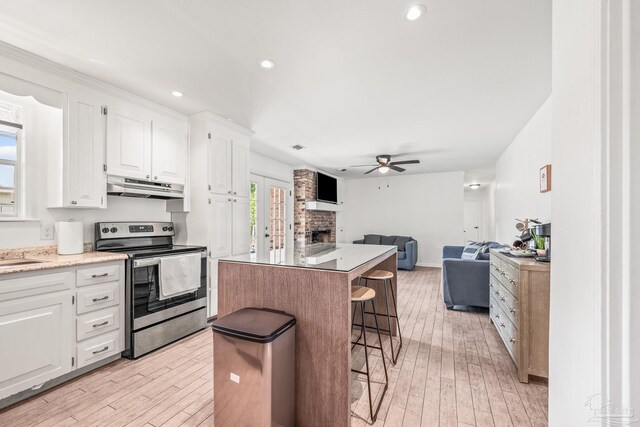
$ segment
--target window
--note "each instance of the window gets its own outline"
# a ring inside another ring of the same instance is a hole
[[[19,183],[19,135],[22,125],[15,123],[0,121],[0,216],[16,216],[19,210],[17,204],[18,189],[20,188]]]

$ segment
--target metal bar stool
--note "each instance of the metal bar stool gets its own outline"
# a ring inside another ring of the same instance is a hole
[[[391,359],[394,366],[397,362],[398,357],[403,343],[397,308],[396,300],[393,289],[393,281],[394,273],[383,270],[372,270],[360,276],[358,280],[359,285],[364,278],[366,286],[369,280],[378,280],[383,282],[386,304],[386,314],[376,314],[372,312],[364,312],[367,314],[371,314],[375,316],[386,316],[388,323],[388,329],[384,329],[380,328],[380,331],[387,332],[389,336],[391,351]],[[394,350],[394,342],[391,330],[391,318],[395,319],[396,326],[399,337],[399,345],[396,352]],[[394,314],[391,314],[389,302],[389,290],[390,290]],[[352,317],[352,323],[356,319]]]
[[[352,343],[352,350],[355,345],[359,345],[364,347],[366,371],[362,371],[352,368],[351,371],[364,375],[366,375],[370,410],[372,424],[375,423],[382,402],[388,387],[389,382],[384,352],[377,320],[377,316],[374,315],[379,346],[373,346],[367,344],[366,330],[364,325],[364,321],[362,322],[360,335],[356,341]],[[370,376],[371,378],[368,356],[368,348],[380,350],[382,359],[385,377],[385,383],[383,391],[374,413],[373,407]],[[351,291],[351,301],[357,309],[358,303],[360,306],[360,310],[363,320],[365,313],[365,305],[367,301],[371,301],[373,313],[376,312],[374,300],[376,294],[374,290],[370,288],[358,286],[352,286]],[[360,338],[363,338],[364,343],[360,343]]]

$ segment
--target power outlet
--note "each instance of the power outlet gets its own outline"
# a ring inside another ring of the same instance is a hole
[[[43,240],[53,240],[54,238],[54,225],[49,223],[41,223],[40,226],[40,239]]]

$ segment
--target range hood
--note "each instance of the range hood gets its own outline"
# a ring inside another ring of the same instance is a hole
[[[113,176],[107,176],[107,194],[114,196],[160,199],[180,199],[184,198],[184,185],[165,183]]]

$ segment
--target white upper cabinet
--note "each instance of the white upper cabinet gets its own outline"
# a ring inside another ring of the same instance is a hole
[[[215,134],[211,133],[209,140],[210,147],[209,152],[209,189],[212,193],[229,195],[232,194],[232,144],[231,140]]]
[[[250,250],[250,207],[249,198],[241,197],[234,197],[233,201],[232,214],[233,216],[232,255],[247,254]]]
[[[49,207],[106,208],[106,175],[104,170],[105,162],[105,117],[102,113],[102,105],[100,96],[88,90],[78,91],[69,91],[64,113],[64,129],[65,134],[61,161],[56,163],[62,166],[51,179],[56,182],[53,193],[50,197]]]
[[[243,197],[249,197],[249,188],[250,184],[249,179],[249,172],[250,168],[249,159],[249,148],[238,141],[234,141],[232,152],[232,190],[234,196]]]
[[[131,106],[124,107],[118,106],[109,106],[107,113],[107,174],[146,180],[151,179],[151,119],[149,114],[142,109]]]
[[[152,127],[152,179],[161,182],[179,184],[185,184],[186,179],[187,139],[187,124],[180,122],[167,119],[161,120],[153,120]]]

